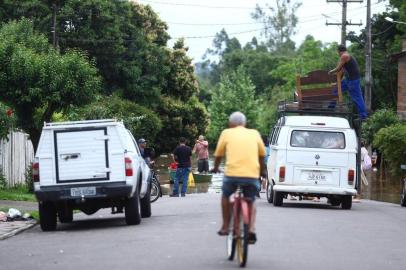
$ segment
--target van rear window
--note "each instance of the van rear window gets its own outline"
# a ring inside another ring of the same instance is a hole
[[[313,148],[334,149],[345,149],[345,137],[343,132],[315,131],[295,130],[292,132],[290,144],[293,147]]]

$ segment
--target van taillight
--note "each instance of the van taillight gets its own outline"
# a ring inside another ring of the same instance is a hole
[[[38,182],[40,181],[39,172],[39,162],[38,164],[37,162],[32,164],[32,176],[33,182]]]
[[[355,171],[353,170],[348,170],[348,183],[349,185],[353,185],[354,180],[355,176]]]
[[[285,167],[283,166],[279,168],[279,182],[284,182],[285,178]]]
[[[126,176],[133,176],[132,160],[129,158],[125,158],[125,172]]]

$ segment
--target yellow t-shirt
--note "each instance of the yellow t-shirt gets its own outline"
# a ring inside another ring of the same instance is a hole
[[[255,178],[259,178],[260,172],[259,157],[265,157],[265,146],[258,131],[253,129],[248,129],[239,125],[238,127],[225,129],[221,134],[215,151],[214,156],[219,157],[226,156],[226,165],[225,176]]]

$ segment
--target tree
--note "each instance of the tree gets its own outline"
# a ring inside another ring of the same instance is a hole
[[[100,96],[93,102],[86,106],[72,108],[68,114],[68,120],[81,120],[104,119],[114,119],[123,120],[124,124],[131,132],[135,138],[146,138],[149,142],[154,142],[156,136],[162,127],[161,121],[156,113],[146,108],[128,100],[124,100],[116,94],[111,96]]]
[[[392,62],[391,55],[401,51],[401,37],[406,31],[406,26],[402,25],[399,28],[397,25],[385,20],[385,17],[390,17],[395,20],[399,20],[399,13],[394,11],[389,13],[385,12],[381,14],[377,14],[373,16],[371,24],[372,40],[372,78],[372,109],[375,110],[388,107],[395,108],[396,104],[397,90],[397,82],[396,78],[397,70],[397,65]],[[365,61],[364,59],[366,34],[363,30],[360,35],[356,36],[353,32],[349,34],[349,39],[352,43],[350,50],[351,54],[353,54],[359,63],[361,72],[365,69]],[[401,30],[403,27],[403,33]]]
[[[255,87],[248,75],[246,70],[243,66],[239,66],[236,71],[232,71],[223,75],[219,85],[214,92],[212,97],[212,101],[209,108],[211,118],[211,122],[209,128],[209,140],[216,141],[222,130],[227,127],[228,118],[231,113],[235,111],[240,111],[245,114],[247,118],[247,122],[250,127],[256,127],[258,112],[257,110],[258,106],[258,102],[255,98]]]
[[[166,117],[174,115],[161,109],[166,106],[164,97],[197,109],[206,119],[198,123],[191,119],[188,125],[197,126],[197,130],[203,131],[206,127],[200,126],[207,123],[207,111],[201,110],[202,106],[195,98],[199,93],[198,84],[190,58],[186,55],[187,49],[182,40],[178,41],[173,48],[167,48],[168,37],[167,26],[149,6],[126,0],[119,1],[97,0],[41,0],[25,1],[19,5],[10,0],[0,0],[0,19],[4,22],[14,19],[20,19],[24,16],[29,16],[30,20],[34,21],[35,29],[48,36],[48,42],[52,43],[52,33],[50,33],[52,22],[53,4],[57,5],[56,28],[58,48],[62,53],[79,50],[85,53],[98,69],[102,79],[102,94],[107,96],[116,95],[158,113],[160,118],[164,121],[172,121]],[[166,128],[160,134],[164,136],[168,135]],[[164,138],[168,140],[177,140],[174,138]]]
[[[380,129],[393,125],[397,124],[399,123],[399,119],[394,111],[389,109],[382,109],[378,110],[368,118],[366,122],[363,123],[362,128],[362,137],[365,141],[368,144],[372,143],[374,139],[374,136],[378,133]]]
[[[402,123],[397,124],[393,125],[380,129],[376,135],[373,142],[376,147],[380,150],[388,164],[391,172],[396,175],[400,175],[401,171],[400,169],[400,165],[403,164],[406,159],[406,124]]]
[[[24,18],[21,22],[11,22],[2,26],[0,30],[0,91],[1,101],[14,108],[17,118],[17,125],[29,134],[35,149],[38,144],[42,122],[51,120],[52,115],[56,112],[66,110],[72,105],[83,105],[88,103],[100,88],[100,80],[96,68],[86,58],[83,54],[77,51],[69,51],[63,55],[51,48],[45,36],[34,32],[32,23]]]
[[[295,46],[291,38],[295,33],[295,28],[297,24],[298,20],[297,16],[295,14],[301,3],[299,2],[295,2],[291,5],[289,0],[276,0],[276,8],[268,4],[263,8],[257,4],[255,12],[251,14],[252,18],[263,23],[264,27],[263,34],[267,39],[269,48],[275,51],[287,53],[294,51]]]

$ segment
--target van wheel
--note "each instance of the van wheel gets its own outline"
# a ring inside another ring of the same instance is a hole
[[[342,196],[341,203],[342,210],[343,209],[351,209],[352,205],[352,196],[350,195],[345,195],[347,196]]]
[[[56,229],[57,223],[57,218],[55,205],[51,202],[41,202],[43,203],[39,203],[39,208],[40,226],[43,231],[52,231]]]
[[[403,188],[401,199],[401,205],[402,207],[406,207],[406,183],[405,181]]]
[[[271,203],[272,205],[273,201],[273,186],[268,180],[266,190],[266,195],[268,203]]]
[[[282,206],[283,204],[283,193],[275,191],[274,190],[273,197],[273,202],[274,206]]]
[[[133,197],[128,198],[125,205],[125,218],[127,225],[136,225],[140,224],[141,220],[140,207],[140,202],[138,190],[134,193]]]
[[[149,184],[147,188],[147,191],[144,197],[144,198],[141,199],[141,217],[143,218],[147,218],[151,217],[151,184]]]
[[[69,208],[59,208],[57,212],[59,220],[62,223],[68,223],[73,221],[73,210]]]

